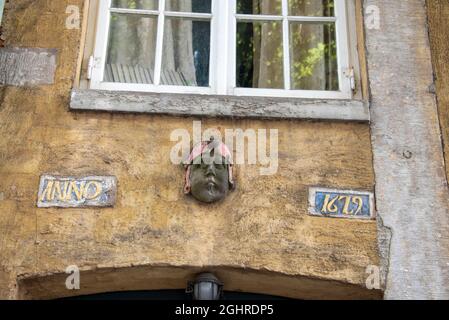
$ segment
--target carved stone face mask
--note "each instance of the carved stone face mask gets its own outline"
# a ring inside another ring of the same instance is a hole
[[[186,163],[185,190],[185,194],[190,194],[199,201],[206,203],[211,203],[219,201],[225,198],[229,191],[234,188],[233,174],[232,170],[231,155],[227,146],[222,143],[213,140],[204,142],[194,148],[189,158]]]
[[[191,193],[193,197],[202,202],[209,203],[220,201],[225,198],[229,190],[229,178],[228,165],[225,164],[223,157],[219,154],[212,156],[204,154],[202,158],[201,164],[193,164],[191,167],[190,179],[191,185]]]

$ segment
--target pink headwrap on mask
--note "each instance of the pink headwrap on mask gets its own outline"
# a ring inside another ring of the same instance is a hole
[[[224,158],[224,162],[228,167],[229,178],[229,182],[231,189],[234,188],[233,172],[232,155],[229,149],[225,144],[220,141],[215,141],[213,136],[210,141],[204,141],[195,146],[192,151],[188,158],[184,163],[186,168],[185,181],[185,185],[184,190],[185,194],[189,194],[191,190],[191,184],[190,179],[191,167],[195,160],[199,160],[198,164],[201,163],[201,159],[197,159],[204,154],[210,154],[211,151],[217,152]]]

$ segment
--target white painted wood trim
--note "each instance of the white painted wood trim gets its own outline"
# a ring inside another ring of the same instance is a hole
[[[227,83],[229,75],[228,72],[229,70],[228,65],[232,59],[229,54],[229,38],[227,34],[227,31],[230,26],[227,15],[219,14],[219,12],[227,12],[229,9],[229,5],[228,1],[213,0],[213,21],[212,25],[215,32],[211,34],[211,46],[214,45],[213,55],[210,56],[215,60],[211,60],[210,73],[210,77],[214,80],[210,82],[211,88],[216,88],[215,92],[219,94],[227,94]],[[223,35],[220,37],[213,36],[214,34]]]
[[[212,18],[212,14],[210,13],[201,13],[185,12],[165,11],[164,14],[167,17],[173,17],[188,18],[192,18],[196,20],[209,20]]]
[[[282,22],[283,42],[282,44],[283,48],[283,64],[284,90],[291,90],[291,77],[290,54],[290,31],[288,17],[288,0],[282,0],[282,12],[283,18]]]
[[[102,82],[100,90],[121,91],[125,92],[146,93],[174,93],[197,94],[214,94],[214,91],[209,87],[186,86],[168,85],[145,84],[137,83],[128,83],[106,82]],[[126,90],[123,89],[126,88]]]
[[[165,0],[159,0],[159,12],[157,32],[156,43],[155,65],[154,70],[154,85],[157,86],[160,84],[161,76],[163,47],[164,31],[165,18],[164,14],[165,6]]]
[[[218,92],[221,94],[227,94],[232,95],[233,91],[236,86],[236,60],[237,48],[236,44],[237,24],[237,20],[236,15],[237,9],[236,0],[229,0],[227,8],[228,33],[226,34],[227,48],[228,55],[227,76],[225,80],[226,82],[226,92]]]
[[[351,81],[345,74],[350,67],[350,63],[348,31],[347,15],[346,6],[346,0],[335,0],[335,13],[337,21],[336,22],[336,33],[338,68],[339,80],[339,84],[340,92],[344,93],[347,99],[352,99],[352,94]]]
[[[336,22],[338,18],[334,17],[322,17],[302,16],[287,16],[288,20],[294,22],[298,22],[317,23]]]
[[[99,11],[99,15],[97,23],[97,27],[96,40],[94,52],[94,63],[92,73],[92,79],[90,80],[91,88],[94,89],[101,89],[101,83],[103,80],[106,61],[106,57],[108,41],[109,34],[110,16],[109,9],[111,4],[111,0],[100,0]]]
[[[236,19],[243,22],[260,21],[281,21],[285,18],[284,17],[283,15],[261,15],[243,14],[235,14]]]
[[[348,94],[345,92],[336,91],[304,90],[295,90],[273,89],[244,88],[235,88],[233,91],[233,95],[240,96],[249,96],[272,97],[283,97],[294,98],[317,99],[349,99]]]
[[[235,17],[240,21],[246,22],[257,21],[281,21],[287,18],[287,20],[297,22],[306,22],[310,23],[314,22],[318,23],[329,22],[334,22],[337,20],[336,17],[323,17],[301,16],[288,16],[288,7],[285,7],[285,13],[284,10],[284,4],[283,6],[283,11],[282,15],[262,15],[240,14],[236,14]],[[288,6],[288,2],[286,5]]]
[[[114,13],[134,14],[137,15],[156,15],[156,17],[159,13],[159,11],[157,10],[153,10],[135,9],[117,8],[111,8],[110,7],[109,12]]]

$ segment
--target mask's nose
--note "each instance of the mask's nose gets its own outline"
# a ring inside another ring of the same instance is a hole
[[[214,164],[209,164],[207,167],[206,171],[206,175],[209,176],[216,176],[216,174]]]

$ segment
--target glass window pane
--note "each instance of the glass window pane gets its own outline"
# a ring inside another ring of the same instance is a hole
[[[119,8],[132,9],[153,10],[158,10],[158,0],[112,0],[111,5],[112,8]]]
[[[334,10],[334,0],[288,0],[289,6],[289,16],[316,16],[331,17],[335,15]]]
[[[312,24],[302,23],[290,23],[290,45],[291,67],[291,83],[292,89],[303,90],[326,90],[335,91],[339,90],[338,70],[335,23]]]
[[[169,11],[194,12],[195,13],[211,13],[211,0],[166,0],[166,10]]]
[[[210,41],[210,31],[211,25],[210,21],[198,21],[190,19],[180,18],[166,18],[165,23],[161,80],[161,84],[165,85],[194,86],[205,87],[209,86]]]
[[[282,15],[282,0],[237,0],[237,14],[249,14],[260,15],[258,14],[267,15]]]
[[[238,22],[237,27],[237,37],[236,82],[237,87],[256,88],[269,88],[284,89],[283,60],[282,27],[282,21],[273,21],[271,22]]]
[[[139,15],[117,14],[113,13],[111,16],[110,30],[108,44],[104,81],[111,82],[134,83],[153,83],[157,27],[157,17],[146,17]]]

